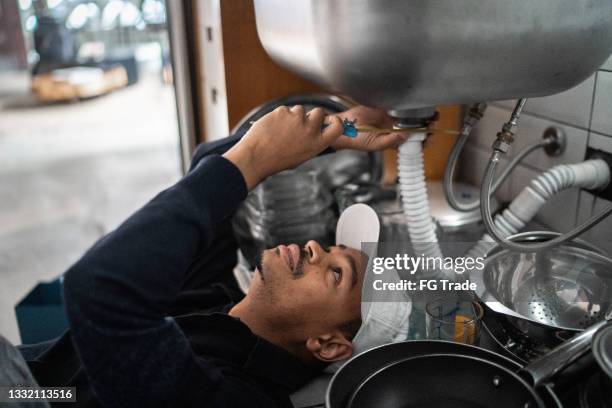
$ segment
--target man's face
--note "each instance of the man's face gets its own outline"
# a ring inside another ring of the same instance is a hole
[[[342,324],[360,317],[361,290],[367,258],[361,251],[343,246],[324,248],[315,241],[310,241],[302,248],[294,244],[287,246],[283,245],[264,251],[258,265],[256,274],[249,290],[249,296],[259,303],[258,309],[263,310],[269,323],[283,330],[292,331],[292,336],[298,339],[316,336],[336,328]]]

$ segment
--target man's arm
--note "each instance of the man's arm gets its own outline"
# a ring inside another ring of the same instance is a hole
[[[302,107],[282,107],[263,117],[240,139],[240,135],[198,148],[191,171],[177,184],[161,193],[119,227],[95,244],[66,274],[64,284],[66,306],[73,340],[93,389],[102,404],[109,406],[154,406],[179,405],[187,390],[195,390],[204,398],[218,397],[223,387],[218,386],[223,379],[220,371],[213,366],[198,365],[186,338],[173,320],[166,317],[169,308],[176,299],[188,267],[197,255],[208,248],[216,226],[232,214],[251,188],[267,177],[279,171],[297,166],[333,145],[343,132],[340,118],[330,118],[330,125],[321,133],[321,127],[326,114],[320,109],[314,109],[306,117]],[[274,144],[269,141],[274,134]]]
[[[244,136],[244,132],[240,132],[225,138],[211,142],[199,144],[195,150],[192,159],[189,170],[192,171],[199,163],[205,157],[213,154],[222,155],[236,144]]]
[[[341,134],[342,127],[338,118],[321,134],[323,112],[316,109],[308,120],[301,108],[292,110],[280,109],[264,117],[236,144],[227,141],[201,148],[201,155],[226,150],[224,156],[214,155],[195,159],[195,167],[177,184],[161,193],[115,230],[95,244],[65,275],[64,290],[67,312],[74,342],[93,390],[104,406],[164,406],[180,403],[181,397],[196,391],[204,398],[217,398],[228,381],[214,365],[204,366],[196,360],[185,336],[172,319],[166,317],[168,310],[177,297],[186,272],[194,257],[209,246],[216,226],[232,214],[251,188],[264,178],[286,168],[294,167],[325,149]],[[276,135],[278,144],[269,143],[269,134]],[[289,149],[282,149],[289,141],[293,143]],[[281,160],[269,161],[277,154]]]
[[[397,147],[408,139],[409,134],[405,133],[381,132],[371,131],[369,132],[361,132],[357,138],[340,137],[333,140],[329,146],[318,154],[322,155],[345,149],[368,151],[378,151],[393,147]],[[393,127],[394,120],[383,111],[362,106],[356,106],[337,115],[340,119],[355,121],[360,125],[388,129]],[[202,158],[209,154],[217,154],[221,155],[225,153],[241,140],[246,131],[242,131],[230,137],[212,142],[199,145],[194,154],[190,170],[192,170]],[[282,138],[272,134],[265,134],[268,143],[277,144],[283,144]],[[320,108],[309,112],[317,116],[322,117]],[[337,121],[336,126],[341,125]],[[293,142],[297,141],[294,136]],[[278,110],[272,113],[277,114]],[[281,111],[286,108],[281,107]]]
[[[161,406],[178,399],[182,391],[181,386],[189,383],[196,372],[193,354],[183,334],[173,321],[165,317],[168,309],[177,296],[185,273],[196,254],[209,244],[214,226],[232,214],[247,192],[242,173],[224,157],[213,155],[199,161],[197,167],[175,185],[157,196],[118,228],[99,241],[66,274],[64,283],[66,305],[74,342],[95,392],[103,404],[111,406]],[[203,395],[211,391],[221,376],[212,365],[199,379]]]

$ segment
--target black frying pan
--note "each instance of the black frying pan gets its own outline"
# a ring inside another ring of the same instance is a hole
[[[498,354],[472,346],[449,342],[448,341],[410,341],[382,346],[355,357],[338,371],[331,381],[326,398],[327,408],[364,407],[391,408],[417,407],[422,408],[477,408],[494,406],[498,408],[562,407],[555,396],[547,386],[536,392],[528,381],[517,374],[521,368],[519,364]]]
[[[462,344],[443,341],[411,341],[380,346],[356,356],[348,362],[334,375],[327,390],[326,401],[327,408],[483,408],[494,406],[496,408],[559,408],[563,406],[551,389],[551,381],[559,372],[572,365],[590,351],[591,343],[594,333],[612,319],[612,311],[605,319],[554,349],[549,353],[523,368],[513,361],[493,352]]]

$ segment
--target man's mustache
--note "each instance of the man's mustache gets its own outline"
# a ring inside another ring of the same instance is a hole
[[[310,254],[304,248],[300,248],[300,256],[298,261],[295,267],[290,271],[293,279],[301,278],[304,274],[304,266],[306,258]],[[263,281],[265,282],[265,277],[266,273],[265,268],[263,261],[265,250],[259,253],[256,258],[255,261],[256,270],[258,271]],[[277,247],[274,251],[278,256],[280,253]]]
[[[308,252],[304,248],[300,248],[300,256],[297,264],[293,270],[291,271],[294,279],[297,279],[303,276],[304,272],[304,265],[307,255],[308,257]]]

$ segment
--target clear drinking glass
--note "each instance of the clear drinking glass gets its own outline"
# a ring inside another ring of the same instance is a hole
[[[482,319],[484,311],[481,305],[477,302],[471,301],[452,299],[440,298],[426,303],[426,324],[427,338],[431,339],[452,341],[472,345],[478,345]]]

